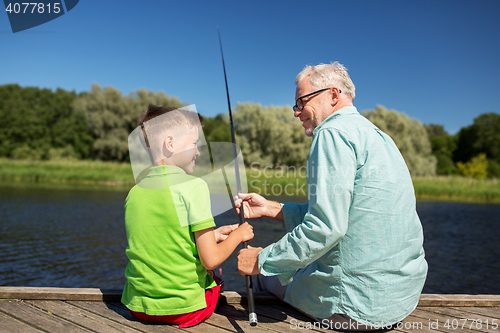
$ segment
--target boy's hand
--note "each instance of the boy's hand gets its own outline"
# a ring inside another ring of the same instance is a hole
[[[238,228],[239,224],[232,224],[234,225],[230,225],[222,226],[214,230],[215,239],[217,243],[218,243],[225,240],[229,235],[232,232]]]
[[[240,242],[247,242],[252,240],[254,236],[253,229],[253,227],[247,222],[246,222],[242,224],[233,232],[236,233],[240,238]]]

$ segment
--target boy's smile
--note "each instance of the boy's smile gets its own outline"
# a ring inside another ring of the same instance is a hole
[[[197,126],[193,126],[190,130],[189,128],[186,133],[182,136],[174,140],[173,147],[174,145],[174,152],[172,156],[172,161],[174,165],[179,167],[183,169],[187,174],[192,174],[194,170],[195,162],[196,159],[200,154],[197,147],[199,131]]]

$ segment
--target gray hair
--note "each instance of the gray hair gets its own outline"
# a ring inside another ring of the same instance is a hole
[[[347,72],[347,69],[341,64],[337,62],[334,62],[330,64],[320,64],[316,66],[306,66],[297,76],[295,80],[296,85],[305,78],[309,77],[312,90],[317,90],[334,86],[340,89],[344,93],[350,96],[353,101],[355,97],[355,87]]]

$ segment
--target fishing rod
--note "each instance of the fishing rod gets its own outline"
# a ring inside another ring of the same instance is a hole
[[[229,113],[230,125],[235,169],[236,177],[236,181],[237,193],[241,193],[241,184],[237,156],[236,141],[233,122],[232,115],[228,86],[224,59],[220,34],[218,26],[217,29],[219,41],[222,60],[224,75],[226,90]],[[248,302],[249,314],[249,321],[251,326],[257,326],[257,316],[255,312],[255,306],[253,292],[253,288],[252,279],[250,275],[245,275],[246,284],[247,298]],[[244,215],[243,202],[240,207],[240,212],[239,216],[240,220],[240,225],[244,223]],[[243,244],[243,248],[247,248],[248,245],[246,241]]]

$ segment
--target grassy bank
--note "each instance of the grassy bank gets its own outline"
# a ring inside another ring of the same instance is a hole
[[[415,191],[417,198],[423,200],[443,200],[469,202],[492,203],[500,203],[500,184],[499,179],[476,179],[458,176],[438,176],[434,177],[414,177],[413,180]]]
[[[79,184],[111,186],[132,186],[134,182],[131,168],[129,164],[112,162],[90,161],[39,161],[11,160],[2,158],[0,161],[0,180],[4,182],[43,183],[49,183]]]
[[[26,186],[33,184],[48,186],[78,186],[83,185],[104,188],[116,188],[125,189],[135,185],[130,165],[126,163],[91,161],[18,161],[6,159],[0,159],[0,181],[4,184]],[[413,181],[417,198],[423,200],[442,200],[487,203],[500,203],[500,183],[498,179],[474,179],[456,176],[439,176],[435,177],[415,177]],[[282,196],[287,197],[307,195],[306,187],[305,168],[283,171],[279,169],[268,170],[247,169],[248,190],[267,196]]]

